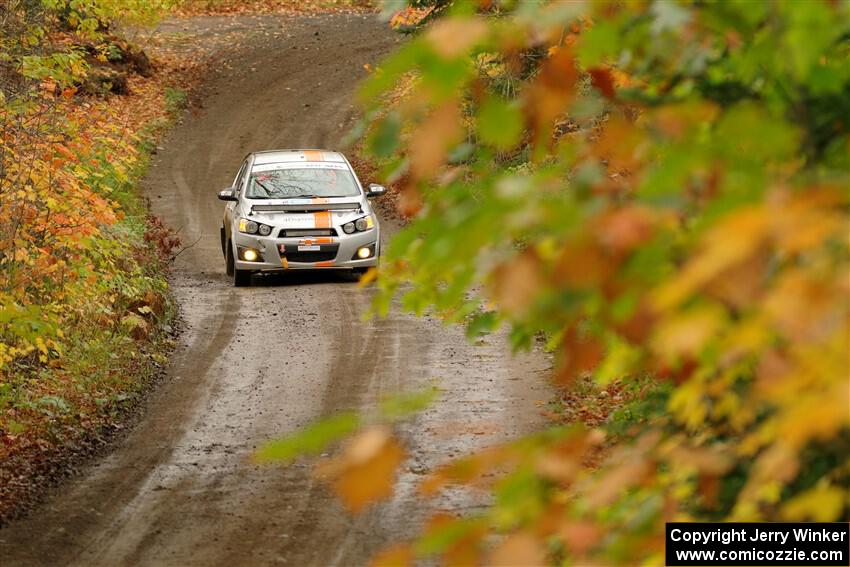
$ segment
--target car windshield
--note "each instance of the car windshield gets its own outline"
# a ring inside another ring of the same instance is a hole
[[[268,169],[264,168],[260,171],[252,171],[245,197],[252,199],[342,197],[355,196],[360,194],[357,184],[352,174],[345,169],[329,168],[321,167]]]

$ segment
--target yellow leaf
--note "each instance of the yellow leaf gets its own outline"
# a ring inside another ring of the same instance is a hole
[[[376,280],[378,272],[376,268],[372,267],[367,270],[360,278],[358,283],[358,287],[365,287],[369,284]]]
[[[822,479],[815,487],[796,496],[783,505],[782,512],[783,518],[788,521],[834,522],[840,520],[842,511],[847,502],[847,491],[829,484]]]
[[[763,209],[751,208],[734,213],[721,221],[704,235],[701,247],[694,258],[687,264],[681,274],[656,290],[653,298],[656,309],[665,310],[676,306],[725,270],[748,259],[760,248],[768,233],[769,220]]]
[[[848,427],[848,400],[850,396],[847,382],[837,384],[831,391],[799,397],[793,401],[793,405],[777,417],[778,423],[778,436],[786,442],[795,447],[802,447],[813,439],[829,440],[835,437],[840,429]]]

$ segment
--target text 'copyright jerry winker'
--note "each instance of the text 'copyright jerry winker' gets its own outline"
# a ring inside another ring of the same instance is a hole
[[[670,566],[718,566],[725,565],[758,566],[780,565],[795,566],[850,566],[850,524],[844,523],[667,523],[666,528],[666,564]]]

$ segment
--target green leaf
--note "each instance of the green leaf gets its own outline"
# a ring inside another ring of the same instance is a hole
[[[51,407],[61,411],[66,412],[70,410],[70,406],[64,398],[59,396],[44,396],[39,399],[37,403],[43,407]]]
[[[481,336],[492,332],[499,326],[500,319],[497,313],[493,311],[487,311],[474,316],[467,326],[466,335],[469,340],[476,340]]]
[[[606,21],[602,21],[592,27],[588,30],[582,33],[577,52],[579,63],[586,68],[595,66],[616,55],[619,48],[619,28],[612,22]]]
[[[27,426],[14,420],[10,419],[6,421],[6,428],[10,435],[19,435],[23,433],[28,429]]]
[[[523,132],[523,119],[521,111],[517,103],[512,101],[508,101],[494,96],[488,98],[481,104],[477,116],[477,123],[478,135],[483,142],[503,151],[513,148],[518,143]]]
[[[418,540],[415,545],[417,554],[425,556],[437,554],[445,551],[452,545],[471,533],[475,530],[480,528],[482,524],[482,518],[466,518],[452,521],[435,529],[430,530],[428,534]]]
[[[360,423],[360,416],[352,411],[338,414],[318,421],[291,435],[265,444],[255,454],[255,459],[260,462],[289,462],[300,456],[320,453],[331,443],[347,436],[357,429]]]
[[[380,415],[383,419],[391,421],[396,421],[410,416],[423,410],[435,401],[441,391],[436,387],[431,387],[415,392],[396,395],[385,398],[380,405]]]
[[[399,136],[401,129],[400,119],[397,113],[391,112],[379,122],[374,132],[368,139],[368,147],[373,156],[380,158],[385,158],[390,156],[397,150],[399,143]]]

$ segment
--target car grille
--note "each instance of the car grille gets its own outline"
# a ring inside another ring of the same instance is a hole
[[[314,228],[310,229],[282,229],[279,233],[279,237],[283,238],[286,237],[306,237],[337,236],[336,230],[332,228]]]
[[[308,263],[330,261],[336,259],[337,251],[333,251],[324,251],[302,252],[294,252],[286,253],[286,259],[290,262],[306,262]]]

